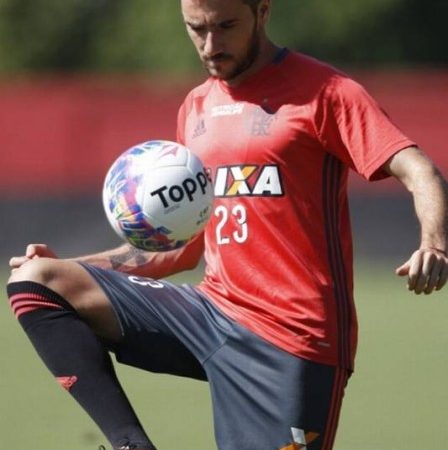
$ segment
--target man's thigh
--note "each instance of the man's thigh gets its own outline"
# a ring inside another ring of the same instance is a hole
[[[212,395],[215,419],[215,431],[219,450],[330,450],[333,445],[343,394],[348,375],[346,370],[311,362],[282,351],[261,339],[246,329],[236,324],[234,333],[227,341],[204,365],[209,379]]]
[[[120,325],[122,337],[117,344],[109,344],[109,348],[116,353],[117,361],[149,371],[173,374],[206,380],[206,375],[201,363],[225,343],[230,326],[228,320],[211,305],[209,301],[193,288],[187,285],[179,286],[164,280],[155,280],[102,269],[87,265],[83,265],[103,290],[110,301]]]

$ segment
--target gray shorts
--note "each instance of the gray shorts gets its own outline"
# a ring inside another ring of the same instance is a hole
[[[333,445],[344,390],[348,377],[347,370],[308,361],[290,354],[272,345],[224,315],[207,297],[190,285],[176,285],[167,281],[133,276],[83,265],[103,289],[110,300],[120,323],[123,340],[111,348],[119,362],[153,372],[166,373],[208,381],[212,396],[216,442],[219,450],[330,450]]]

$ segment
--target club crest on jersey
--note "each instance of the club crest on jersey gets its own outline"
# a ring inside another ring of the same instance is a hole
[[[281,175],[278,166],[274,165],[239,165],[235,166],[221,166],[216,169],[214,185],[214,197],[258,196],[268,197],[273,196],[280,196],[284,195],[283,185],[281,179]]]
[[[271,127],[273,123],[277,118],[276,114],[267,103],[253,109],[248,125],[250,134],[253,136],[258,137],[268,136],[271,135]]]

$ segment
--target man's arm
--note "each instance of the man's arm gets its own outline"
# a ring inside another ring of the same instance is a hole
[[[202,233],[185,246],[178,249],[165,252],[147,252],[136,248],[128,244],[125,244],[115,249],[91,255],[75,258],[74,260],[98,266],[106,269],[110,269],[141,276],[149,277],[159,279],[187,270],[192,270],[197,266],[203,254],[204,248],[204,238]]]
[[[408,276],[408,289],[418,294],[423,293],[428,294],[435,290],[441,289],[448,279],[448,190],[446,181],[434,165],[421,150],[415,147],[409,147],[399,152],[389,159],[383,167],[388,173],[398,179],[412,194],[416,213],[421,227],[421,239],[419,247],[405,263],[396,269],[397,276]]]
[[[182,271],[194,269],[201,259],[204,249],[204,241],[203,232],[185,246],[179,249],[166,252],[148,252],[140,250],[126,244],[114,249],[102,252],[70,259],[69,260],[91,264],[102,268],[115,270],[139,276],[145,276],[158,279],[166,277]],[[9,264],[13,271],[31,259],[42,257],[57,258],[56,254],[45,244],[29,244],[26,249],[25,255],[12,257]]]

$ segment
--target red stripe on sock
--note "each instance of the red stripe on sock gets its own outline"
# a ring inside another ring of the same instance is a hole
[[[10,303],[12,303],[16,301],[17,300],[23,299],[36,300],[40,300],[48,302],[51,302],[51,300],[44,296],[39,294],[33,293],[19,293],[21,294],[16,294],[11,296],[10,299]]]
[[[49,309],[63,309],[63,307],[53,302],[47,298],[43,296],[37,294],[33,294],[19,294],[13,295],[10,299],[10,305],[16,317],[19,318],[22,314],[30,312],[40,308]]]
[[[42,309],[56,309],[60,310],[64,308],[54,304],[47,304],[41,303],[39,304],[34,304],[36,305],[28,304],[20,305],[14,308],[13,311],[17,319],[23,314],[31,312],[35,310]]]

